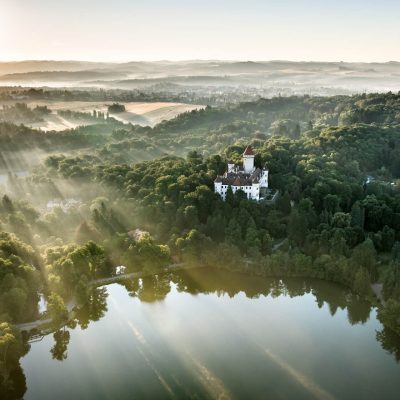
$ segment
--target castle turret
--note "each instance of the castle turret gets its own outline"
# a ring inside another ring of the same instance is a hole
[[[265,166],[262,171],[262,173],[260,181],[261,187],[269,188],[268,187],[269,172],[268,170],[266,166]]]
[[[245,150],[243,154],[243,163],[244,171],[245,173],[249,173],[253,172],[254,168],[254,157],[255,157],[252,149],[250,145],[248,145]]]

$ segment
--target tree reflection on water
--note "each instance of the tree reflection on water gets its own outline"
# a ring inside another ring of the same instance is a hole
[[[142,302],[151,303],[164,301],[174,285],[177,291],[192,294],[214,294],[218,296],[228,296],[232,298],[240,293],[244,293],[246,297],[251,299],[270,296],[274,298],[281,296],[287,296],[291,298],[312,294],[315,298],[315,304],[320,308],[326,305],[333,317],[338,310],[346,310],[348,322],[352,325],[366,323],[369,319],[372,308],[370,303],[352,292],[346,287],[329,282],[313,279],[289,278],[285,279],[263,278],[236,273],[213,269],[200,268],[171,273],[167,273],[136,279],[125,280],[120,283],[126,289],[130,296],[138,298]],[[70,331],[79,326],[82,330],[87,329],[92,321],[99,321],[107,313],[107,299],[108,295],[106,287],[92,288],[82,302],[74,311],[70,320],[66,326],[56,328],[53,334],[54,344],[50,351],[52,358],[59,361],[67,360],[71,336]],[[25,377],[16,354],[17,362],[6,364],[0,362],[0,389],[1,399],[22,399],[26,390]],[[400,362],[400,338],[388,328],[384,327],[376,335],[376,339],[384,350],[393,355],[397,362]],[[4,350],[0,345],[0,355]],[[21,352],[19,358],[25,353]]]

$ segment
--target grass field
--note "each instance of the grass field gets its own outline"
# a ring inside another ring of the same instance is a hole
[[[171,119],[182,113],[196,109],[204,108],[205,106],[188,104],[163,102],[129,102],[120,104],[125,104],[126,112],[109,115],[122,122],[136,124],[144,126],[153,126],[162,121]],[[67,102],[51,101],[25,101],[29,107],[42,106],[46,106],[53,112],[45,117],[43,121],[33,123],[28,125],[34,128],[39,128],[45,131],[54,130],[59,131],[72,128],[83,125],[93,124],[93,121],[75,120],[72,118],[64,118],[56,113],[60,110],[67,110],[90,113],[94,110],[106,113],[108,106],[113,102],[96,102],[74,101]],[[2,102],[0,107],[4,104],[13,104],[10,102]]]

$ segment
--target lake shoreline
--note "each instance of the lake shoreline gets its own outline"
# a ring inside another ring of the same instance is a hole
[[[352,288],[343,283],[319,277],[315,277],[305,274],[292,275],[278,274],[268,274],[257,271],[248,266],[253,263],[247,259],[243,261],[244,268],[238,268],[232,269],[220,266],[193,265],[186,263],[177,263],[168,265],[159,271],[153,272],[140,271],[103,278],[96,279],[90,282],[89,285],[96,288],[105,286],[134,278],[143,278],[173,272],[192,269],[210,268],[235,273],[240,273],[249,276],[264,278],[285,279],[285,278],[308,279],[314,279],[330,283],[336,284],[340,286],[348,288],[358,295]],[[35,321],[14,325],[23,332],[28,332],[37,331],[39,328],[51,326],[51,319],[40,320],[40,319]],[[375,286],[371,284],[371,296],[363,296],[372,306],[378,308],[384,306],[384,300],[380,291],[380,296],[376,293]],[[70,317],[78,305],[75,298],[71,298],[66,306]],[[50,334],[53,330],[45,334]]]
[[[186,271],[139,279],[125,280],[96,289],[87,305],[77,311],[74,320],[67,326],[38,339],[21,362],[27,385],[26,399],[49,398],[61,389],[73,397],[101,398],[112,397],[118,388],[117,398],[128,398],[134,393],[139,398],[167,398],[171,392],[177,398],[188,398],[188,392],[207,399],[204,382],[219,382],[212,393],[235,393],[236,398],[245,398],[251,394],[260,398],[266,393],[273,397],[304,399],[315,397],[312,393],[327,393],[334,398],[357,398],[374,399],[378,389],[386,399],[393,398],[399,383],[395,379],[399,366],[387,352],[387,344],[375,333],[384,329],[377,319],[376,312],[367,302],[343,286],[316,279],[264,279],[247,274],[191,264]],[[152,392],[142,396],[140,383],[151,379]],[[378,371],[374,381],[366,380],[371,370]],[[330,384],[331,371],[342,374]],[[98,390],[93,396],[85,395],[94,389]],[[364,368],[353,368],[357,364]]]

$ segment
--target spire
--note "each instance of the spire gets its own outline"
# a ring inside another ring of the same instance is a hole
[[[246,156],[254,156],[254,152],[253,151],[251,145],[248,145],[244,151],[243,155]]]

